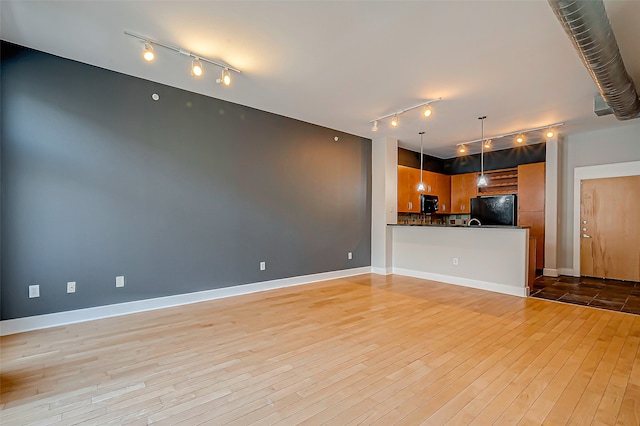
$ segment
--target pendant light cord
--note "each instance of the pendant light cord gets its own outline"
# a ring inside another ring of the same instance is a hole
[[[486,119],[486,116],[479,117],[480,121],[481,119],[481,176],[485,175],[484,174],[483,164],[484,144],[484,119]]]
[[[424,132],[419,132],[421,139],[421,148],[420,167],[420,183],[423,183],[423,136],[425,132],[423,131]]]

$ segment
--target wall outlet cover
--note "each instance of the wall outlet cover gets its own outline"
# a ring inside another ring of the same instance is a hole
[[[76,289],[76,282],[67,282],[67,293],[75,293]]]
[[[29,298],[36,298],[40,296],[39,285],[30,285],[29,288]]]
[[[259,267],[260,267],[260,271],[262,271],[266,270],[266,262],[260,262]]]
[[[116,279],[116,287],[120,288],[125,286],[125,277],[123,276],[117,276]]]
[[[350,261],[353,257],[353,256],[352,252],[348,252],[348,258]]]

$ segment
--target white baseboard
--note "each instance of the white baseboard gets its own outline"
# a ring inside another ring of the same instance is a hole
[[[558,269],[548,268],[544,268],[543,270],[543,274],[544,276],[553,277],[558,277],[559,275],[559,271]]]
[[[363,267],[267,281],[170,296],[128,302],[82,309],[7,320],[0,321],[0,336],[82,322],[164,308],[247,294],[327,280],[340,278],[363,274],[371,273],[372,267]]]
[[[578,277],[580,276],[579,272],[576,273],[573,268],[560,268],[558,269],[559,275],[571,276]]]
[[[528,287],[515,287],[502,284],[483,281],[474,280],[458,277],[444,275],[412,270],[397,268],[393,268],[393,273],[395,274],[430,280],[451,284],[485,290],[522,297],[527,297],[528,293]]]
[[[391,275],[393,272],[393,268],[390,267],[388,268],[371,267],[371,273],[374,273],[380,275]]]

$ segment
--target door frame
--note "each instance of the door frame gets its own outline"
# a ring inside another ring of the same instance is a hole
[[[573,238],[573,276],[580,277],[580,237],[581,233],[580,228],[581,198],[581,181],[584,180],[604,178],[633,176],[640,175],[640,161],[635,161],[631,162],[617,163],[592,166],[576,167],[574,170],[574,197]]]

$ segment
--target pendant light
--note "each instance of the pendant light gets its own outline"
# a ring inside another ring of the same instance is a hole
[[[482,116],[482,117],[477,118],[481,120],[481,174],[477,182],[477,187],[482,187],[487,186],[488,182],[486,177],[484,174],[484,165],[483,161],[484,153],[484,121],[486,118],[486,116]]]
[[[424,131],[420,132],[419,131],[421,143],[420,162],[420,182],[417,189],[419,191],[425,191],[425,186],[423,182],[423,136],[425,132]]]

